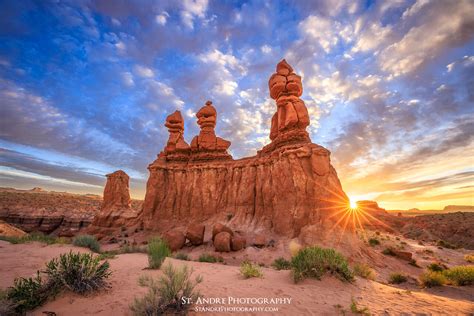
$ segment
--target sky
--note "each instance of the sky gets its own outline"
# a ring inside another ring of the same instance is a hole
[[[50,190],[102,194],[106,174],[122,168],[131,176],[131,197],[143,198],[150,164],[165,145],[169,134],[164,126],[165,116],[179,109],[185,118],[185,139],[189,142],[199,131],[194,113],[210,99],[218,112],[217,135],[233,142],[230,151],[235,159],[250,156],[269,142],[270,119],[277,107],[269,96],[268,80],[280,59],[285,58],[303,78],[303,97],[312,119],[308,129],[313,142],[327,147],[344,189],[352,200],[373,199],[387,209],[438,209],[451,204],[474,205],[474,0],[446,1],[412,0],[372,1],[333,0],[329,1],[229,1],[195,0],[171,1],[32,1],[0,0],[0,186],[26,189],[40,187]]]

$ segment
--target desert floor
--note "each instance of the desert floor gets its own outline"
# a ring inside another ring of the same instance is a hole
[[[308,279],[295,285],[291,280],[289,271],[279,271],[269,268],[262,268],[265,277],[257,279],[244,279],[239,275],[239,266],[183,261],[167,258],[165,263],[170,262],[176,265],[186,264],[194,269],[194,275],[201,275],[204,281],[197,286],[202,295],[207,298],[225,298],[229,297],[246,298],[251,297],[266,298],[287,297],[292,298],[291,304],[281,305],[266,305],[271,308],[278,308],[278,315],[328,315],[349,314],[352,299],[356,301],[358,307],[367,307],[372,315],[425,314],[466,315],[474,312],[474,287],[453,287],[447,286],[436,289],[402,288],[358,278],[353,284],[344,283],[335,278],[328,276],[319,281]],[[146,254],[134,253],[118,255],[115,259],[109,260],[113,274],[110,279],[111,288],[85,297],[69,293],[60,294],[56,299],[33,311],[32,315],[44,315],[43,311],[52,311],[59,315],[130,315],[129,306],[135,297],[143,296],[147,288],[140,287],[137,282],[140,275],[150,275],[156,277],[162,273],[158,270],[147,270],[148,261]],[[14,245],[0,240],[0,287],[5,288],[12,285],[14,278],[31,276],[38,270],[43,268],[46,261],[70,250],[84,252],[88,250],[67,245],[45,245],[38,243],[22,244]],[[232,304],[206,304],[199,307],[239,306],[263,306],[248,304],[237,305]],[[237,314],[260,314],[254,312]]]

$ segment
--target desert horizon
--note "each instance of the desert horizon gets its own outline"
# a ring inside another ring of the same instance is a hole
[[[474,315],[474,1],[400,0],[231,1],[219,0],[98,0],[70,1],[0,0],[0,316],[33,315],[137,315]]]

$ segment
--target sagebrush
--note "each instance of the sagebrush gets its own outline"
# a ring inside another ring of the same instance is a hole
[[[353,273],[349,267],[348,263],[345,257],[333,249],[326,249],[315,246],[305,248],[299,251],[296,256],[293,257],[291,262],[292,268],[292,275],[295,283],[307,277],[312,277],[318,279],[322,278],[322,275],[329,272],[338,278],[344,281],[352,281],[354,277]]]
[[[148,244],[148,254],[149,268],[154,269],[159,269],[166,258],[171,255],[171,251],[165,241],[158,237],[153,237]]]
[[[202,282],[202,276],[197,276],[194,280],[191,280],[192,271],[185,265],[175,268],[170,263],[162,267],[163,275],[157,280],[149,276],[142,276],[139,280],[139,285],[148,287],[148,292],[143,298],[135,298],[133,304],[129,307],[135,315],[147,315],[152,316],[156,315],[184,313],[189,308],[189,304],[186,304],[184,298],[194,302],[201,294],[194,289],[198,284]]]
[[[240,273],[245,279],[257,277],[261,277],[264,275],[263,274],[259,265],[252,263],[248,261],[243,261],[240,267]]]
[[[77,235],[73,240],[73,245],[80,247],[83,247],[88,248],[94,252],[99,253],[100,251],[100,245],[95,236],[89,235]]]
[[[273,263],[272,262],[272,267],[273,267],[277,270],[290,270],[291,268],[291,262],[282,257],[275,259]]]

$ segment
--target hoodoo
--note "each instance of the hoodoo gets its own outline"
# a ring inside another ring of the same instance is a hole
[[[276,110],[271,123],[270,143],[261,149],[256,156],[235,160],[226,152],[231,143],[216,136],[214,130],[217,120],[217,111],[210,101],[197,113],[198,123],[201,129],[199,135],[194,137],[189,150],[182,136],[183,125],[181,116],[178,111],[168,117],[166,125],[170,130],[170,139],[165,149],[148,168],[150,172],[141,219],[145,229],[164,232],[174,229],[185,229],[189,224],[198,223],[208,225],[226,221],[228,226],[241,231],[266,232],[284,237],[297,237],[305,226],[312,226],[311,232],[318,227],[327,226],[337,213],[347,208],[349,201],[341,186],[335,170],[330,163],[330,152],[321,146],[312,143],[306,128],[310,123],[307,109],[301,97],[303,90],[301,79],[286,61],[282,59],[269,81],[270,97],[276,101]],[[171,123],[176,124],[177,128],[170,128]],[[178,147],[182,150],[178,155]]]

